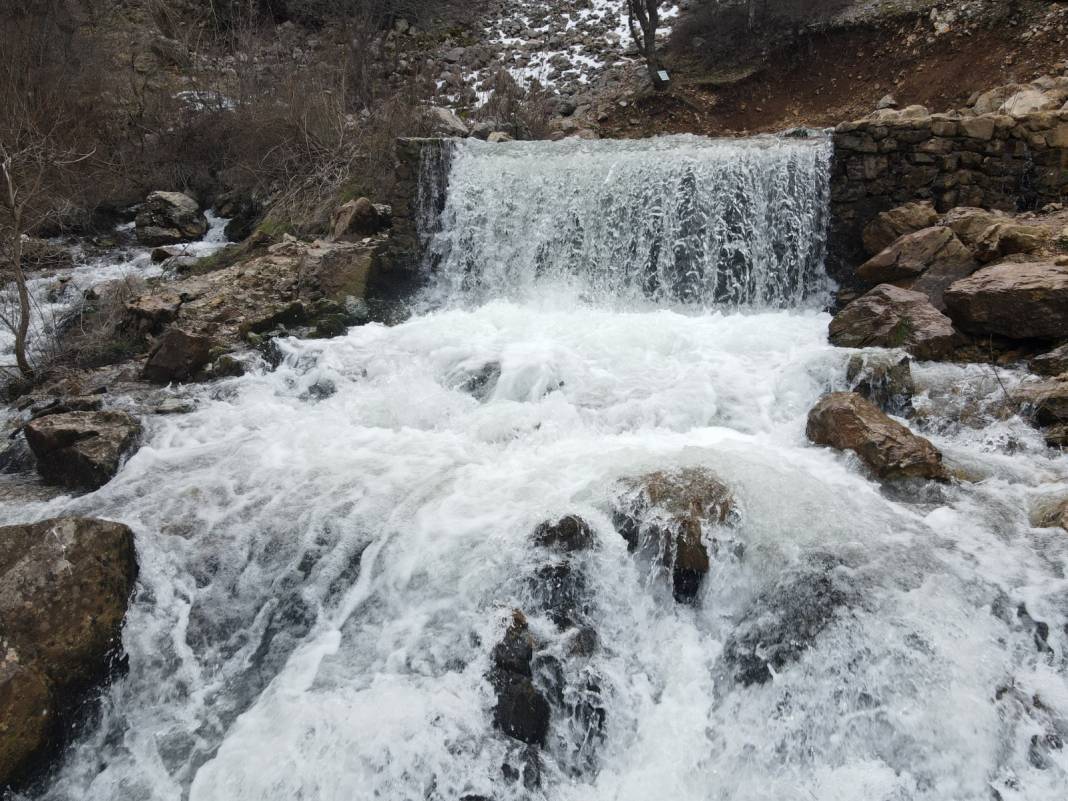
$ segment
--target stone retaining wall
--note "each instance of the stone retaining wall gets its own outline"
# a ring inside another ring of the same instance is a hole
[[[398,277],[416,277],[422,273],[427,240],[444,203],[447,183],[451,140],[439,138],[401,138],[396,141],[396,180],[390,203],[392,207],[392,229],[388,249],[383,255],[383,264]]]
[[[880,212],[910,201],[930,199],[941,212],[956,206],[974,206],[1011,211],[1035,210],[1049,203],[1063,201],[1068,193],[1068,110],[1038,112],[1019,117],[996,114],[973,116],[925,113],[908,110],[878,112],[863,120],[843,123],[834,130],[835,161],[832,178],[832,205],[828,271],[843,285],[853,285],[853,271],[865,258],[861,243],[862,228]]]

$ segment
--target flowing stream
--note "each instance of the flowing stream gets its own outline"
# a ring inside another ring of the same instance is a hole
[[[917,364],[910,424],[934,441],[965,482],[898,490],[880,488],[853,457],[807,443],[806,413],[824,392],[844,388],[851,351],[828,346],[822,257],[829,149],[823,140],[716,141],[669,138],[633,143],[461,145],[451,159],[448,193],[433,246],[438,266],[417,314],[399,326],[367,325],[329,341],[285,340],[282,366],[192,389],[196,411],[147,420],[146,442],[112,482],[93,494],[0,508],[5,521],[72,513],[118,518],[135,529],[142,575],[124,632],[130,672],[106,691],[101,718],[87,729],[41,792],[55,801],[458,801],[466,797],[555,801],[1063,800],[1068,782],[1068,630],[1068,533],[1034,525],[1038,510],[1068,492],[1068,462],[1020,419],[998,411],[1023,374],[976,365]],[[735,494],[739,516],[692,605],[676,603],[663,575],[633,555],[613,526],[612,503],[625,477],[684,467],[711,469]],[[515,609],[523,609],[552,677],[538,675],[553,708],[547,745],[537,754],[493,729],[490,653]],[[597,546],[573,557],[577,602],[599,645],[580,651],[545,611],[539,576],[550,556],[531,539],[538,524],[571,513],[590,522]],[[729,656],[754,631],[794,653],[764,683],[744,683]]]

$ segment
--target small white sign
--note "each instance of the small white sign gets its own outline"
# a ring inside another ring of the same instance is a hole
[[[661,81],[667,82],[671,81],[668,72],[665,70],[658,70],[658,76]]]

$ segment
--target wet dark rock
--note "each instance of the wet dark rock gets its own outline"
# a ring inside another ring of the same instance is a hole
[[[495,647],[492,656],[493,664],[489,677],[498,699],[494,709],[494,726],[513,739],[532,745],[544,745],[550,719],[550,705],[534,684],[532,668],[534,645],[525,616],[516,611],[501,643]]]
[[[587,523],[579,517],[572,515],[568,515],[555,522],[547,522],[540,525],[534,535],[534,540],[539,546],[562,552],[569,553],[586,550],[594,545],[595,539]]]
[[[1039,375],[1054,377],[1068,372],[1068,344],[1064,344],[1052,350],[1032,358],[1029,363],[1030,370]]]
[[[1015,394],[1015,399],[1025,405],[1035,423],[1046,428],[1046,438],[1050,445],[1062,445],[1068,441],[1065,436],[1068,431],[1068,382],[1055,379],[1048,379],[1033,383],[1025,383],[1018,388]]]
[[[659,472],[624,480],[625,491],[616,502],[614,524],[633,552],[647,553],[671,571],[675,599],[681,602],[693,601],[699,591],[704,575],[710,570],[710,555],[703,538],[704,530],[726,524],[735,516],[734,501],[729,489],[715,476],[701,468],[689,468],[670,473]]]
[[[255,198],[246,193],[234,191],[222,194],[216,201],[214,211],[221,217],[229,219],[223,231],[227,239],[231,242],[237,242],[245,240],[253,234],[263,211],[261,204],[257,202]]]
[[[494,722],[496,727],[505,734],[513,738],[532,745],[544,745],[548,731],[550,716],[550,706],[530,678],[501,670],[494,678],[494,684],[497,695],[497,702],[494,712]]]
[[[491,396],[501,375],[502,368],[500,362],[490,362],[467,374],[461,379],[458,389],[480,400],[486,400]]]
[[[544,565],[537,570],[531,581],[532,593],[540,607],[559,628],[567,628],[574,625],[584,612],[584,598],[586,594],[586,582],[583,573],[566,560]]]
[[[31,471],[35,465],[35,459],[24,437],[17,438],[0,446],[0,474],[12,474]]]
[[[189,333],[179,328],[172,327],[163,335],[150,352],[142,373],[143,379],[156,383],[164,384],[192,380],[211,360],[212,352],[216,344],[210,337]]]
[[[1053,650],[1048,641],[1050,629],[1048,623],[1036,620],[1031,616],[1027,609],[1026,605],[1021,603],[1017,609],[1016,616],[1018,620],[1023,626],[1031,631],[1036,649],[1041,653],[1047,653],[1052,654]]]
[[[1052,751],[1059,751],[1063,749],[1063,738],[1055,732],[1049,732],[1042,735],[1032,735],[1028,754],[1029,760],[1034,767],[1041,770],[1046,770],[1055,764],[1050,755]]]
[[[826,395],[810,410],[806,431],[809,440],[816,444],[854,452],[881,479],[902,479],[913,478],[943,480],[947,478],[941,454],[928,440],[913,433],[906,427],[890,418],[870,401],[855,393],[838,392]]]
[[[328,339],[342,336],[347,332],[349,324],[347,315],[338,313],[323,315],[318,318],[314,329],[312,333],[312,338],[319,339]]]
[[[855,594],[843,563],[828,555],[808,558],[806,563],[784,575],[773,588],[759,596],[730,635],[725,645],[724,656],[735,681],[746,686],[765,683],[799,657],[853,600]]]
[[[137,446],[142,430],[140,423],[124,412],[102,411],[98,412],[74,412],[46,416],[29,422],[24,427],[25,436],[37,462],[38,472],[46,482],[59,484],[68,488],[94,490],[106,484],[117,472],[123,459]]]
[[[319,379],[310,385],[307,391],[307,395],[310,399],[319,400],[324,400],[336,394],[337,390],[335,383],[328,379]]]
[[[889,414],[903,414],[911,409],[911,401],[915,391],[911,370],[911,360],[907,357],[898,358],[886,352],[876,354],[858,354],[851,357],[847,367],[847,380],[850,384],[852,391],[861,395]]]
[[[574,633],[568,643],[567,648],[569,655],[574,656],[587,658],[591,656],[597,651],[599,644],[599,636],[595,629],[587,626],[578,628]]]
[[[217,378],[232,377],[242,377],[245,373],[245,366],[239,359],[229,354],[223,354],[216,358],[212,364],[211,371],[212,375]]]
[[[107,677],[121,648],[121,628],[137,571],[132,531],[122,524],[87,518],[59,518],[32,524],[0,527],[0,634],[4,648],[0,654],[0,787],[27,777],[57,749],[83,695]]]
[[[519,675],[532,676],[531,666],[534,650],[534,640],[529,631],[525,617],[518,611],[514,611],[512,622],[506,632],[502,641],[495,646],[491,656],[495,669],[508,671]]]
[[[81,395],[66,397],[45,399],[35,403],[28,408],[30,419],[36,419],[50,415],[78,411],[100,411],[104,402],[100,395]]]
[[[542,766],[538,748],[533,745],[527,745],[513,753],[508,761],[502,765],[502,774],[506,780],[516,784],[520,783],[528,790],[535,790],[540,786]]]

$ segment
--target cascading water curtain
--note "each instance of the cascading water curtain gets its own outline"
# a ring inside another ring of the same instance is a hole
[[[485,299],[521,295],[545,283],[571,285],[590,299],[645,297],[661,303],[709,306],[784,308],[823,304],[830,286],[824,268],[831,145],[827,138],[722,140],[682,136],[636,141],[582,141],[488,144],[470,140],[453,145],[445,202],[428,241],[437,290],[447,298]]]

